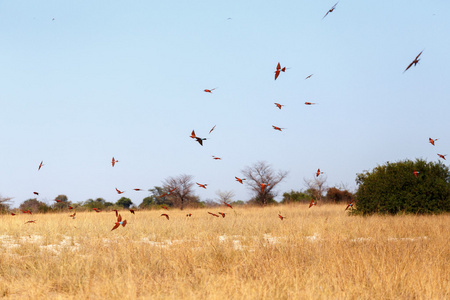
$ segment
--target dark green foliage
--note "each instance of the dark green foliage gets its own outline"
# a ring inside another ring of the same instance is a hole
[[[413,213],[423,214],[449,212],[450,210],[450,177],[449,168],[440,162],[436,163],[432,162],[428,163],[418,158],[415,162],[408,160],[392,163],[387,162],[385,165],[377,166],[372,172],[358,173],[356,181],[359,186],[356,195],[356,209],[355,213],[366,215],[376,213],[384,214]],[[417,178],[414,174],[414,171],[418,171]]]
[[[129,209],[132,204],[133,204],[131,200],[131,199],[124,197],[120,198],[116,203],[116,205],[122,207],[126,209]]]
[[[326,196],[326,201],[330,203],[351,203],[354,199],[354,195],[350,192],[347,190],[341,190],[335,187],[332,187],[328,189]]]
[[[283,195],[283,199],[282,199],[281,203],[288,204],[286,203],[298,202],[309,203],[311,198],[312,197],[308,194],[302,191],[295,191],[291,190],[288,194],[286,191]]]
[[[107,202],[102,198],[97,198],[96,200],[90,199],[89,199],[83,203],[83,206],[90,210],[94,208],[100,209],[101,210],[105,208],[105,207],[112,206],[113,204],[109,202]]]

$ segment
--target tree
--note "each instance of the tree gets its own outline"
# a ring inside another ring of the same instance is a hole
[[[316,201],[320,201],[324,195],[324,194],[327,189],[326,184],[327,178],[324,174],[319,176],[314,176],[313,179],[304,179],[305,184],[307,187],[306,193]]]
[[[427,162],[421,159],[414,161],[406,160],[393,163],[388,162],[385,164],[374,168],[372,172],[366,171],[357,175],[356,181],[358,185],[358,189],[356,193],[356,208],[355,213],[365,215],[377,213],[382,214],[413,213],[425,214],[446,212],[450,212],[450,172],[448,167],[441,163]]]
[[[289,193],[285,192],[284,194],[283,192],[283,198],[281,202],[287,204],[287,203],[296,202],[300,202],[309,203],[311,198],[312,197],[308,194],[302,191],[295,191],[291,190]]]
[[[102,209],[106,208],[107,207],[113,206],[114,204],[110,202],[106,202],[103,198],[97,198],[96,200],[90,199],[86,200],[83,204],[83,206],[89,209],[95,208]]]
[[[71,204],[66,195],[61,194],[56,197],[55,200],[57,200],[60,202],[56,202],[52,205],[54,209],[59,210],[65,209]]]
[[[279,183],[285,179],[288,173],[287,171],[281,171],[275,172],[270,165],[263,161],[259,161],[250,166],[248,166],[240,172],[247,178],[246,183],[253,192],[255,196],[252,200],[257,203],[261,205],[266,205],[269,203],[275,203],[274,197],[277,195],[274,189]]]
[[[130,207],[133,203],[131,200],[131,199],[125,197],[121,197],[116,203],[117,206],[120,206],[126,209],[129,209]]]
[[[218,201],[222,204],[225,202],[228,203],[232,202],[232,198],[235,197],[235,193],[232,191],[221,191],[219,190],[215,192],[218,197]]]
[[[5,198],[0,195],[0,214],[4,214],[8,212],[9,210],[9,204],[8,202],[13,198]]]
[[[327,202],[336,203],[351,203],[354,199],[354,195],[346,189],[342,190],[335,187],[332,187],[327,190],[326,198]]]
[[[22,210],[26,211],[27,210],[31,211],[33,213],[38,213],[36,212],[42,213],[46,213],[50,211],[52,209],[43,202],[38,201],[36,198],[32,198],[34,199],[29,199],[20,204],[19,209]]]
[[[177,177],[170,177],[166,178],[163,182],[163,187],[166,192],[173,191],[165,197],[173,206],[180,207],[181,210],[183,210],[184,206],[193,203],[198,204],[198,197],[195,197],[193,193],[193,188],[194,184],[193,180],[193,176],[191,175],[182,174]]]

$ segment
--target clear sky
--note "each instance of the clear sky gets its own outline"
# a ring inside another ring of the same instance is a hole
[[[13,207],[34,196],[33,191],[39,192],[38,200],[51,204],[57,195],[66,194],[72,203],[99,197],[114,202],[124,195],[138,205],[149,192],[134,192],[133,188],[149,189],[161,185],[165,177],[192,174],[195,181],[208,184],[208,189],[195,189],[201,200],[215,199],[217,190],[236,192],[235,200],[248,200],[252,195],[246,186],[234,181],[243,168],[260,160],[270,163],[274,169],[290,171],[287,179],[278,186],[279,196],[285,191],[305,189],[304,178],[312,178],[318,167],[326,174],[328,186],[343,185],[354,190],[356,174],[389,161],[420,158],[437,162],[437,153],[450,154],[450,61],[450,1],[340,1],[333,12],[322,18],[336,0],[258,1],[91,1],[12,1],[0,1],[0,195],[13,198]],[[198,136],[210,138],[201,146],[188,136],[194,128]],[[278,62],[289,68],[274,81],[274,72]],[[423,49],[420,62],[403,73],[406,68]],[[428,143],[428,137],[439,138],[434,147]],[[113,169],[110,162],[113,156],[120,161]],[[273,130],[272,125],[287,128],[281,132]],[[211,95],[202,91],[218,87]],[[303,105],[306,101],[319,103],[313,106]],[[273,102],[285,105],[280,111]],[[222,157],[221,161],[212,160],[212,155]],[[115,187],[126,192],[118,196]],[[36,170],[42,160],[44,164],[41,170]],[[215,124],[217,129],[207,134]]]

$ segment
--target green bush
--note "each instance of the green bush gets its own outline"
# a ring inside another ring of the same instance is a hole
[[[384,165],[378,166],[370,172],[367,171],[363,173],[357,174],[357,179],[358,189],[356,193],[356,208],[355,213],[364,215],[377,213],[384,214],[411,213],[423,214],[449,212],[450,210],[450,177],[449,168],[440,162],[436,163],[418,159],[415,161],[406,160],[393,163],[388,162]],[[415,175],[414,171],[420,172]]]

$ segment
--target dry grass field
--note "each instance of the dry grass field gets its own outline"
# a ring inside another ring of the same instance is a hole
[[[116,219],[113,212],[94,212],[78,213],[75,220],[64,214],[0,216],[0,297],[16,299],[450,299],[450,216],[394,216],[350,217],[341,205],[324,205],[308,209],[307,205],[294,205],[261,208],[219,208],[227,214],[225,218],[217,218],[206,213],[212,209],[180,210],[169,211],[170,220],[160,216],[164,211],[137,211],[135,216],[128,211],[120,212],[129,225],[111,231]],[[36,220],[36,224],[23,224],[29,220]],[[282,221],[278,217],[279,212],[287,218]],[[191,218],[186,217],[187,212],[193,213]]]

